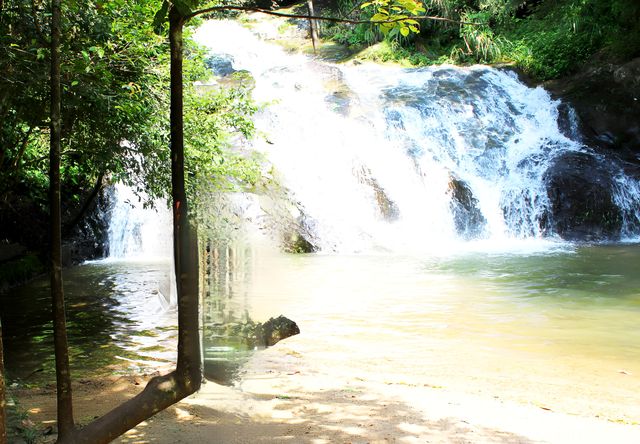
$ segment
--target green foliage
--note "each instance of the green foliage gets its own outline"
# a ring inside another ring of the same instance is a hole
[[[521,20],[516,20],[501,29],[509,43],[504,46],[508,58],[514,61],[529,74],[540,79],[549,79],[570,73],[597,53],[608,54],[614,57],[630,58],[640,53],[640,5],[632,0],[620,0],[609,2],[601,0],[566,0],[559,2],[544,2],[529,16]]]
[[[253,187],[260,178],[260,163],[253,154],[249,154],[241,149],[244,140],[252,138],[255,132],[252,116],[257,111],[257,107],[252,100],[250,87],[241,84],[233,87],[207,86],[190,88],[185,96],[185,158],[189,189],[192,195],[197,197],[197,189],[203,185],[212,190],[234,191]]]
[[[128,184],[151,199],[169,195],[169,55],[167,38],[153,32],[164,26],[170,4],[149,0],[135,2],[116,1],[63,2],[62,71],[62,181],[64,218],[69,222],[82,206],[86,194],[102,176]],[[49,99],[48,94],[49,50],[47,41],[49,16],[46,1],[16,0],[0,16],[0,206],[0,227],[5,237],[35,248],[42,246],[46,229],[35,225],[28,234],[17,221],[30,217],[34,221],[46,221],[48,202]],[[238,181],[253,182],[255,173],[236,154],[225,151],[235,140],[226,133],[249,135],[252,129],[247,120],[254,111],[247,91],[237,92],[215,95],[190,94],[185,112],[187,124],[193,123],[186,140],[192,159],[189,166],[191,176],[218,173],[218,186],[226,178],[238,176]],[[185,28],[184,79],[187,84],[209,76],[204,63],[204,52],[190,40],[190,28]],[[200,6],[198,1],[172,2],[185,13]],[[218,166],[215,170],[203,164],[211,160]]]
[[[373,51],[376,59],[385,60],[403,59],[422,64],[438,60],[452,60],[458,63],[515,63],[531,76],[540,79],[548,79],[569,74],[596,54],[625,60],[640,55],[640,3],[635,0],[561,0],[557,1],[545,0],[537,2],[518,0],[427,0],[423,2],[426,15],[432,15],[458,21],[458,25],[445,22],[423,22],[418,37],[410,38],[414,33],[400,32],[398,27],[392,37],[389,28],[381,24],[380,29],[387,38],[394,37],[400,45],[393,49],[396,54],[387,54],[386,49]],[[370,19],[389,19],[392,14],[387,0],[365,3],[367,9],[373,9]],[[353,31],[341,29],[330,36],[342,43],[372,44]]]
[[[412,33],[418,33],[420,25],[418,21],[413,18],[426,11],[422,4],[416,0],[373,0],[361,4],[361,9],[369,9],[373,11],[373,15],[370,18],[371,22],[377,25],[384,36],[388,36],[392,38],[405,37]]]
[[[125,180],[143,189],[141,175],[162,172],[167,161],[166,62],[167,45],[164,39],[154,34],[150,24],[156,2],[147,1],[130,3],[120,0],[109,2],[64,2],[62,51],[62,153],[63,207],[66,219],[70,220],[81,205],[81,196],[103,175]],[[0,130],[3,142],[0,154],[0,201],[1,211],[0,224],[6,236],[16,238],[15,221],[30,217],[35,221],[46,220],[48,177],[49,100],[48,93],[49,52],[47,39],[49,17],[46,2],[17,0],[2,15],[0,22]],[[36,236],[17,240],[35,246],[43,240]]]
[[[487,11],[473,13],[469,12],[465,13],[461,16],[461,21],[472,24],[467,25],[463,24],[460,29],[460,35],[464,42],[464,49],[459,47],[454,50],[453,57],[458,56],[462,61],[467,57],[472,58],[474,62],[489,63],[499,61],[502,55],[502,46],[505,43],[501,37],[496,36],[490,25],[492,15]]]

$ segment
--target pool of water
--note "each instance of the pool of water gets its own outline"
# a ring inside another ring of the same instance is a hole
[[[345,375],[392,384],[410,384],[445,388],[533,404],[568,413],[596,416],[629,423],[640,423],[640,273],[640,246],[635,244],[583,246],[561,245],[529,251],[472,251],[432,255],[367,254],[341,255],[324,254],[288,255],[257,247],[229,249],[220,257],[203,307],[205,367],[211,380],[235,377],[235,370],[221,377],[214,372],[229,370],[219,362],[237,359],[240,366],[249,353],[232,341],[222,344],[210,333],[222,323],[251,321],[260,322],[282,314],[297,322],[302,333],[292,340],[296,349],[324,375]],[[79,370],[96,370],[121,360],[137,368],[174,359],[176,313],[163,304],[170,263],[163,261],[109,261],[84,264],[64,271],[72,368]],[[0,297],[7,372],[11,379],[25,382],[50,377],[53,365],[48,279],[44,278]]]
[[[520,401],[570,413],[600,416],[628,422],[640,423],[640,276],[636,271],[640,260],[639,245],[560,246],[527,253],[471,252],[421,257],[383,254],[373,255],[282,255],[257,251],[233,256],[245,272],[234,274],[227,285],[234,288],[234,296],[225,303],[232,313],[246,313],[259,321],[282,314],[295,320],[302,331],[295,348],[316,364],[319,372],[353,375],[382,382],[424,385],[448,388]]]
[[[65,269],[63,273],[67,313],[67,322],[71,367],[75,374],[108,370],[108,366],[116,362],[125,362],[136,368],[144,367],[150,361],[170,361],[174,358],[176,314],[174,310],[167,309],[162,291],[167,293],[169,260],[109,261],[88,262],[83,265]],[[49,278],[44,276],[0,296],[0,311],[2,318],[5,363],[8,377],[12,380],[27,383],[53,380],[53,345]]]

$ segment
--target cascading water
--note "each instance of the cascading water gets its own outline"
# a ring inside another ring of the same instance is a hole
[[[121,184],[115,184],[114,204],[109,223],[109,258],[114,259],[153,257],[170,258],[172,249],[171,238],[171,212],[164,207],[162,202],[157,204],[155,209],[145,208],[140,198],[132,189]]]
[[[447,248],[471,239],[490,240],[492,244],[519,239],[556,238],[552,218],[553,205],[548,192],[549,170],[560,156],[590,150],[561,132],[558,125],[558,104],[541,88],[528,88],[512,73],[481,66],[468,68],[442,67],[415,69],[370,65],[345,66],[315,61],[303,55],[292,55],[260,40],[249,31],[231,22],[210,22],[199,28],[197,39],[232,64],[234,70],[248,70],[256,80],[254,97],[270,104],[258,118],[257,126],[269,136],[254,143],[254,148],[266,153],[302,214],[298,220],[315,245],[325,251],[358,251],[376,248],[395,250]],[[633,236],[638,232],[638,183],[613,166],[608,173],[615,177],[612,196],[621,213],[620,235]]]
[[[165,308],[176,304],[176,283],[172,255],[172,224],[171,213],[163,202],[156,202],[155,208],[145,208],[141,199],[131,188],[121,184],[115,184],[114,203],[109,223],[109,255],[107,260],[124,261],[144,261],[163,262],[157,266],[165,269],[163,276],[157,283],[159,297],[158,302]]]

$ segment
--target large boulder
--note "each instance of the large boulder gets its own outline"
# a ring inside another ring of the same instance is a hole
[[[568,152],[557,157],[543,177],[550,202],[550,212],[544,222],[548,229],[565,239],[590,241],[613,240],[619,238],[623,220],[622,210],[615,203],[613,194],[614,184],[613,172],[609,165],[610,160],[584,152]]]
[[[565,104],[561,108],[561,118],[565,117],[562,126],[572,133],[577,129],[586,144],[595,148],[603,148],[618,151],[623,157],[636,159],[640,152],[640,57],[622,64],[596,60],[573,76],[545,83],[545,87],[555,96],[561,98]],[[566,104],[570,105],[573,110],[566,110]]]

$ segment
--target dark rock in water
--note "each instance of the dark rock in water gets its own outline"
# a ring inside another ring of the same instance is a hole
[[[301,205],[296,205],[296,210],[300,215],[294,219],[292,218],[287,221],[282,218],[279,229],[280,235],[280,243],[282,251],[286,253],[292,253],[296,254],[317,252],[320,248],[315,244],[314,229],[315,221],[303,212],[304,210]]]
[[[487,221],[478,207],[478,200],[475,198],[471,189],[467,183],[455,177],[451,177],[449,184],[449,192],[451,196],[450,203],[450,208],[453,215],[456,232],[462,237],[467,239],[480,237],[485,231]]]
[[[74,228],[73,231],[66,236],[62,247],[63,261],[64,265],[76,264],[89,259],[95,259],[102,258],[108,255],[108,235],[110,215],[114,204],[114,187],[105,187],[100,192],[87,213]]]
[[[544,222],[551,230],[566,240],[584,240],[588,241],[611,240],[619,238],[623,220],[621,209],[615,204],[613,196],[613,173],[606,160],[586,152],[570,152],[559,155],[545,174],[543,178],[551,204],[550,213]]]
[[[594,148],[602,148],[615,150],[626,157],[640,155],[640,57],[621,65],[597,61],[573,76],[548,82],[544,85],[548,90],[568,103],[575,111],[575,122],[562,122],[562,118],[567,116],[560,109],[561,127],[568,128],[577,126],[584,139],[584,143]]]
[[[22,245],[16,243],[12,243],[6,242],[0,239],[0,263],[22,256],[26,252],[26,248]]]
[[[282,340],[300,333],[299,328],[295,322],[281,315],[276,318],[271,318],[264,323],[258,323],[255,327],[255,345],[268,347],[273,345]]]
[[[212,54],[205,59],[205,64],[215,75],[225,77],[237,71],[232,67],[233,62],[233,56],[226,54]]]
[[[256,323],[249,319],[245,322],[237,322],[205,327],[210,335],[205,341],[203,375],[208,379],[223,385],[232,385],[237,378],[240,369],[249,357],[254,349],[272,346],[282,340],[300,333],[300,329],[294,321],[281,315],[276,318],[271,318],[263,323]]]
[[[282,234],[282,250],[287,253],[312,253],[318,251],[318,247],[305,238],[305,237],[300,231],[296,230],[291,230]]]
[[[354,174],[360,183],[367,185],[372,189],[381,216],[383,220],[390,222],[397,220],[399,216],[399,209],[396,203],[392,200],[389,197],[385,191],[373,175],[370,169],[365,166],[361,166],[360,168],[354,170]]]
[[[229,324],[224,327],[224,331],[217,331],[217,336],[227,338],[230,343],[232,338],[238,339],[242,342],[249,348],[274,346],[277,342],[300,333],[299,328],[295,322],[282,315],[275,318],[271,318],[267,321],[263,323],[256,323],[251,320],[241,323],[235,323]]]

